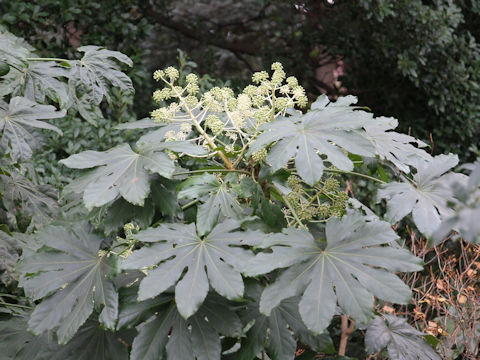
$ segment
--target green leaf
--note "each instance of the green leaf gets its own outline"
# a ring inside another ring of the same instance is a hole
[[[73,339],[69,341],[66,345],[51,353],[49,360],[125,360],[129,359],[127,347],[122,342],[122,335],[101,328],[99,323],[90,319],[82,326]]]
[[[49,99],[59,104],[60,108],[67,108],[71,105],[69,97],[68,90],[66,83],[57,78],[68,77],[69,73],[65,67],[59,66],[56,62],[48,61],[43,62],[37,61],[33,61],[19,71],[15,69],[10,72],[8,76],[4,77],[0,89],[0,95],[12,94],[12,96],[22,96],[32,101],[39,103],[45,103]]]
[[[6,284],[15,279],[14,274],[14,268],[19,258],[19,256],[15,239],[5,232],[0,230],[0,282]]]
[[[259,283],[253,282],[249,282],[245,292],[245,297],[253,300],[240,312],[243,323],[247,324],[253,320],[254,323],[247,333],[246,338],[242,339],[241,347],[237,353],[235,359],[240,360],[246,360],[253,359],[259,352],[265,348],[272,360],[290,360],[295,358],[295,354],[297,347],[297,342],[294,337],[317,352],[330,353],[335,350],[330,336],[326,334],[315,335],[308,330],[303,323],[298,312],[298,297],[287,299],[282,301],[279,306],[274,309],[268,317],[260,313],[258,309],[262,288]]]
[[[58,118],[65,116],[65,110],[57,111],[53,106],[47,105],[41,105],[22,97],[13,97],[8,105],[0,99],[0,148],[3,148],[6,152],[10,152],[11,157],[15,160],[24,160],[29,159],[32,155],[32,144],[38,143],[35,137],[23,126],[28,126],[43,129],[53,130],[62,135],[61,130],[54,126],[40,120]]]
[[[34,49],[26,43],[25,43],[23,39],[16,37],[10,33],[0,29],[0,58],[9,64],[13,65],[17,67],[21,67],[25,65],[27,61],[27,57],[30,56],[32,50]]]
[[[131,356],[131,360],[153,360],[162,359],[166,349],[167,359],[178,360],[187,360],[195,359],[202,360],[221,359],[221,352],[220,335],[231,336],[239,336],[242,326],[239,318],[224,299],[213,294],[208,297],[196,314],[186,320],[178,312],[173,300],[173,295],[165,294],[157,298],[141,302],[127,302],[122,308],[119,315],[119,323],[139,324],[150,318],[147,323],[142,325],[133,343]],[[128,319],[126,323],[124,319]]]
[[[397,222],[410,213],[412,213],[413,219],[419,230],[425,235],[430,237],[440,224],[442,219],[453,215],[453,211],[447,207],[447,203],[453,200],[453,194],[448,184],[454,180],[458,180],[464,176],[460,174],[443,174],[458,164],[458,156],[449,154],[451,155],[439,155],[435,157],[430,161],[420,166],[417,172],[413,177],[413,183],[407,182],[394,182],[384,185],[378,191],[378,199],[387,199],[387,209],[386,218],[392,222]]]
[[[366,349],[368,353],[374,353],[387,348],[390,360],[417,360],[440,360],[441,358],[427,343],[422,337],[424,334],[409,325],[406,320],[392,315],[384,315],[384,319],[378,315],[369,323],[365,338]]]
[[[44,228],[34,235],[44,246],[34,254],[23,259],[18,267],[22,275],[21,284],[24,288],[27,295],[34,300],[43,299],[41,303],[37,305],[30,318],[29,327],[35,334],[40,334],[47,330],[55,329],[60,343],[68,342],[93,311],[94,307],[99,308],[103,305],[103,309],[100,315],[100,319],[103,325],[108,328],[114,328],[118,309],[118,298],[114,285],[108,278],[115,272],[115,260],[113,256],[108,257],[99,251],[103,239],[93,233],[86,224],[78,223],[70,227],[51,225]]]
[[[93,172],[75,181],[72,185],[76,192],[83,192],[83,197],[86,207],[90,209],[96,206],[101,206],[115,199],[120,195],[129,202],[135,205],[142,205],[150,190],[148,171],[167,177],[171,177],[175,169],[173,161],[162,151],[166,148],[175,147],[174,141],[169,143],[160,143],[155,147],[145,147],[135,151],[127,144],[122,144],[104,152],[88,151],[73,155],[66,159],[59,161],[70,168],[83,169],[97,167]]]
[[[39,185],[35,184],[27,178],[18,173],[11,172],[10,176],[0,175],[0,192],[3,196],[3,204],[9,213],[15,216],[25,216],[30,218],[33,226],[45,224],[53,220],[58,212],[58,203],[57,205],[58,195],[56,189],[47,185]]]
[[[419,167],[422,163],[432,160],[432,158],[428,153],[420,148],[428,146],[425,143],[408,135],[390,131],[394,129],[398,126],[398,120],[393,118],[379,117],[365,123],[364,127],[366,131],[366,137],[374,144],[376,152],[382,160],[387,160],[391,162],[400,170],[406,173],[410,172],[409,166]],[[418,147],[411,145],[416,144]]]
[[[175,284],[175,297],[178,308],[183,317],[187,318],[196,312],[204,300],[209,290],[209,284],[221,295],[229,299],[239,299],[243,294],[244,286],[241,274],[247,263],[252,259],[253,255],[250,251],[242,248],[252,238],[261,238],[266,235],[259,232],[250,231],[242,232],[233,230],[239,229],[241,222],[232,220],[227,220],[215,226],[209,234],[204,237],[198,235],[195,224],[162,224],[158,227],[141,231],[135,236],[139,241],[156,244],[147,246],[133,252],[121,266],[125,269],[138,269],[158,265],[152,270],[148,270],[148,275],[141,281],[138,296],[139,300],[144,300],[155,296],[165,291]],[[182,276],[186,267],[188,271]]]
[[[349,105],[356,103],[356,98],[349,96],[323,107],[317,107],[303,115],[298,115],[278,118],[272,122],[261,126],[259,130],[265,130],[250,146],[249,155],[275,142],[265,160],[272,166],[272,171],[276,171],[283,167],[293,156],[295,160],[295,166],[299,174],[306,183],[313,185],[321,178],[325,166],[321,155],[325,155],[328,162],[342,170],[349,171],[353,170],[353,164],[343,149],[355,154],[372,157],[375,153],[372,143],[364,137],[363,126],[366,120],[372,118],[371,114],[357,110]]]
[[[18,360],[51,360],[50,353],[58,348],[57,344],[53,339],[52,333],[46,333],[39,336],[35,336],[27,331],[28,313],[14,316],[6,321],[0,321],[0,358],[7,360],[13,359]]]
[[[203,203],[198,207],[197,216],[197,231],[199,235],[203,235],[211,230],[216,223],[220,214],[228,218],[239,219],[244,211],[237,200],[237,195],[229,185],[238,182],[238,176],[228,176],[222,183],[215,175],[206,173],[198,176],[192,176],[182,183],[178,196],[179,199],[202,199]]]
[[[303,294],[299,307],[299,311],[306,326],[313,332],[320,333],[328,326],[334,314],[337,301],[346,314],[365,324],[373,314],[373,296],[392,302],[406,304],[410,300],[411,290],[400,279],[388,271],[421,271],[420,261],[404,249],[378,245],[393,243],[398,238],[388,223],[381,221],[368,221],[357,213],[350,213],[341,219],[333,218],[326,223],[326,246],[304,230],[287,229],[283,234],[267,237],[258,247],[271,249],[270,253],[260,253],[246,268],[245,274],[254,276],[267,273],[278,268],[286,268],[272,285],[268,286],[263,293],[260,302],[260,311],[268,316],[283,299]]]

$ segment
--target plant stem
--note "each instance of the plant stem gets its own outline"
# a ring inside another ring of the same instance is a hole
[[[197,199],[195,200],[194,200],[182,206],[182,210],[184,210],[191,206],[195,204],[200,200]]]
[[[382,184],[387,184],[383,180],[367,175],[355,172],[346,171],[331,169],[326,169],[323,171],[327,172],[332,173],[344,174],[356,176],[365,178]]]
[[[179,92],[175,88],[173,85],[169,84],[172,90],[174,91],[182,105],[183,105],[189,115],[191,120],[192,120],[193,124],[197,130],[205,139],[209,145],[215,151],[217,147],[213,140],[209,136],[203,129],[197,121],[195,117]],[[221,151],[217,152],[228,169],[232,169],[234,168],[231,162],[225,154]]]
[[[298,225],[302,228],[307,229],[307,228],[301,221],[290,202],[288,200],[277,188],[273,187],[276,191],[281,197],[291,212]]]
[[[27,61],[50,61],[63,62],[67,62],[70,60],[58,58],[27,58]]]
[[[349,320],[346,315],[342,315],[341,318],[341,337],[339,347],[338,355],[341,356],[345,356],[347,343],[348,341],[349,336],[353,333],[354,329],[355,323],[352,319],[349,324]]]
[[[210,172],[214,173],[219,172],[232,172],[243,173],[249,175],[250,175],[250,173],[244,170],[234,169],[205,169],[201,170],[196,170],[181,172],[174,173],[173,176],[187,175],[191,174],[200,173]]]

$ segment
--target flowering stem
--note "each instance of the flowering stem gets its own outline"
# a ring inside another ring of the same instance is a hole
[[[200,125],[184,100],[175,88],[175,87],[171,85],[171,89],[174,91],[182,105],[183,105],[189,115],[191,120],[192,120],[193,124],[197,130],[205,139],[209,145],[214,151],[218,148],[214,142],[208,135]],[[218,153],[224,163],[229,170],[234,169],[234,168],[231,162],[228,158],[222,151]]]
[[[174,173],[173,176],[187,175],[196,173],[213,172],[213,173],[220,172],[235,172],[242,173],[250,175],[250,173],[244,170],[234,169],[203,169],[199,170],[196,170],[181,172]]]

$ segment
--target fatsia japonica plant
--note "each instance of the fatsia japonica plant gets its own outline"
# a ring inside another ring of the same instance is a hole
[[[348,337],[354,330],[366,330],[365,353],[387,354],[392,359],[441,359],[419,332],[400,318],[381,313],[382,304],[409,304],[412,290],[401,279],[398,273],[422,271],[421,260],[412,255],[392,226],[409,214],[420,232],[437,244],[453,229],[470,241],[479,241],[478,224],[474,220],[479,208],[479,164],[467,165],[471,175],[451,172],[458,162],[456,155],[430,156],[421,140],[395,132],[396,119],[378,117],[356,105],[353,95],[331,101],[324,95],[309,105],[305,92],[294,77],[287,77],[281,64],[273,63],[271,70],[253,73],[252,84],[239,93],[225,87],[200,91],[198,75],[186,75],[171,67],[153,73],[161,87],[152,96],[159,106],[149,118],[118,125],[123,131],[139,130],[137,142],[125,142],[105,151],[88,150],[65,158],[60,164],[78,170],[78,177],[64,189],[66,204],[58,209],[58,215],[30,235],[3,232],[6,244],[23,249],[14,276],[27,298],[0,323],[0,347],[9,359],[203,359],[293,359],[300,355],[312,358],[317,354],[345,356]],[[88,122],[92,113],[83,113],[109,97],[108,86],[129,90],[130,83],[114,61],[130,64],[122,54],[88,46],[82,50],[92,61],[82,60],[66,66],[61,63],[50,66],[54,81],[36,83],[45,94],[34,99],[11,96],[10,106],[49,99],[62,105],[70,102]],[[378,185],[378,200],[386,204],[386,213],[376,213],[353,197],[346,180],[360,178]],[[42,117],[31,118],[24,109],[14,121],[35,127],[39,120],[57,116],[51,105],[35,105],[46,111]],[[366,173],[364,164],[375,162],[389,171],[394,181]],[[76,94],[61,101],[62,89],[69,92],[72,85]],[[13,118],[4,114],[2,136],[10,136],[5,123]],[[58,78],[68,78],[68,86],[63,84]]]

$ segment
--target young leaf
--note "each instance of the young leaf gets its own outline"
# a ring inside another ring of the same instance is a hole
[[[175,297],[179,312],[185,319],[196,312],[203,302],[209,290],[209,284],[221,295],[229,299],[237,299],[243,295],[244,286],[241,274],[248,262],[252,259],[253,255],[249,250],[240,247],[246,245],[251,238],[260,238],[265,235],[259,232],[249,231],[245,232],[233,231],[240,227],[241,222],[232,220],[227,220],[217,225],[208,235],[203,237],[198,234],[195,224],[162,224],[156,228],[152,228],[139,232],[136,236],[138,240],[148,243],[156,243],[152,246],[142,248],[133,252],[121,266],[125,269],[136,269],[149,267],[158,264],[153,270],[148,270],[148,274],[140,283],[138,298],[142,300],[153,297],[165,291],[175,284]],[[181,279],[185,267],[189,269]]]
[[[457,155],[438,155],[428,162],[420,166],[417,172],[413,177],[413,183],[405,182],[394,182],[384,185],[378,192],[378,199],[387,199],[387,209],[386,218],[392,222],[397,222],[410,213],[412,213],[413,219],[419,230],[429,238],[440,224],[442,219],[453,215],[452,210],[447,207],[447,203],[453,200],[453,195],[449,185],[450,180],[459,179],[464,176],[460,174],[452,174],[442,175],[459,163]]]
[[[47,330],[56,329],[59,343],[67,343],[90,315],[95,307],[99,308],[104,305],[103,309],[100,315],[100,320],[105,327],[114,328],[118,309],[118,297],[114,285],[108,278],[115,273],[115,258],[98,251],[103,239],[92,233],[86,224],[78,223],[70,227],[51,225],[44,228],[35,235],[44,246],[34,254],[23,259],[18,267],[22,275],[21,284],[24,288],[27,295],[34,300],[43,299],[33,312],[29,321],[29,329],[36,334],[40,334]]]
[[[434,351],[422,337],[424,334],[407,324],[406,320],[392,315],[384,315],[384,318],[377,316],[369,323],[365,338],[366,349],[368,353],[375,353],[387,347],[389,358],[392,360],[441,360],[440,356]]]
[[[365,123],[364,128],[366,131],[366,137],[374,144],[376,151],[380,158],[390,161],[400,170],[406,173],[410,172],[409,166],[417,167],[423,163],[432,159],[432,157],[420,147],[427,147],[427,144],[408,135],[390,131],[394,129],[398,126],[398,120],[393,118],[379,117]],[[418,148],[412,145],[416,144]]]
[[[54,126],[40,120],[58,118],[65,116],[65,110],[57,111],[53,106],[47,105],[41,105],[22,97],[13,97],[8,105],[0,99],[0,148],[3,148],[6,152],[10,152],[11,157],[15,160],[24,160],[29,159],[32,155],[32,151],[31,144],[36,144],[36,139],[24,126],[28,126],[56,131],[57,133],[62,134],[61,130]]]
[[[237,200],[237,194],[233,191],[229,185],[232,181],[236,184],[238,180],[238,176],[230,176],[221,183],[215,175],[206,173],[206,174],[191,177],[181,184],[181,189],[178,194],[179,199],[201,199],[205,202],[198,207],[197,216],[197,231],[201,236],[210,231],[217,221],[220,212],[224,217],[238,219],[241,215],[243,210]]]
[[[76,192],[83,192],[83,196],[86,207],[90,209],[96,206],[101,206],[115,199],[120,195],[126,200],[133,204],[142,206],[150,190],[148,171],[159,174],[165,177],[171,177],[175,169],[174,163],[163,150],[167,149],[176,150],[186,148],[193,152],[200,153],[204,150],[189,143],[173,142],[158,143],[154,146],[150,144],[139,147],[136,152],[127,144],[122,144],[104,152],[92,151],[83,151],[59,162],[71,168],[82,169],[97,167],[94,171],[74,182],[70,188]]]
[[[326,247],[308,232],[291,228],[285,230],[284,236],[271,236],[257,247],[272,249],[270,253],[261,253],[246,267],[245,274],[250,275],[264,274],[278,268],[288,268],[263,292],[260,303],[260,311],[267,316],[284,299],[297,295],[303,294],[299,304],[299,311],[306,326],[316,333],[322,332],[329,324],[334,314],[337,301],[346,314],[363,323],[367,322],[373,311],[373,295],[388,301],[407,304],[412,292],[398,277],[388,271],[417,271],[422,269],[419,259],[410,254],[407,250],[378,245],[391,243],[398,238],[388,223],[381,221],[367,222],[364,217],[355,212],[344,216],[341,220],[333,218],[326,223]]]
[[[173,295],[165,294],[157,298],[141,302],[126,302],[119,315],[119,323],[139,324],[148,319],[154,318],[142,326],[132,345],[131,360],[151,360],[162,359],[166,349],[167,359],[176,360],[189,360],[193,359],[202,360],[221,359],[221,351],[220,335],[229,336],[240,336],[242,325],[239,318],[224,299],[213,294],[208,297],[196,314],[185,320],[177,310],[173,300]]]
[[[315,335],[308,330],[303,323],[298,312],[298,297],[287,299],[282,301],[279,306],[274,309],[268,317],[260,313],[258,309],[262,288],[258,283],[250,281],[246,288],[245,297],[253,300],[240,313],[243,323],[247,324],[254,319],[254,324],[246,334],[246,338],[242,339],[241,347],[236,353],[235,360],[249,360],[254,358],[264,347],[268,352],[268,354],[272,360],[294,360],[297,347],[297,343],[294,336],[301,342],[317,352],[330,353],[335,350],[333,343],[330,337],[327,333]]]
[[[357,101],[354,97],[348,96],[326,106],[315,108],[305,114],[284,118],[279,118],[272,122],[261,126],[260,129],[265,131],[250,145],[249,154],[256,152],[276,141],[265,160],[272,166],[272,171],[276,171],[285,165],[291,158],[295,156],[295,165],[299,174],[306,183],[313,185],[320,179],[323,173],[324,165],[321,155],[325,155],[327,160],[333,165],[342,170],[349,171],[353,170],[353,163],[343,151],[342,148],[357,155],[372,156],[376,153],[371,141],[362,136],[363,126],[366,120],[370,119],[372,115],[362,111],[356,111],[351,105]]]

